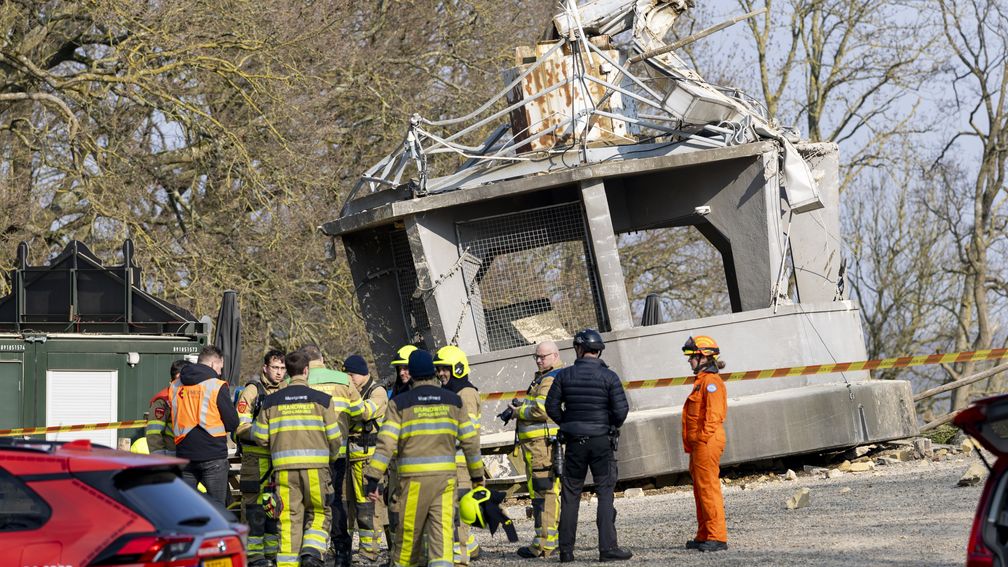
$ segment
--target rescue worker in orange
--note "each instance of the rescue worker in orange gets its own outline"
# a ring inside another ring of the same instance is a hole
[[[705,552],[726,550],[728,546],[724,506],[719,477],[719,461],[725,447],[726,436],[723,424],[727,414],[727,398],[725,385],[717,371],[726,365],[719,359],[720,351],[715,341],[707,336],[689,337],[682,349],[695,375],[693,390],[686,400],[682,411],[682,426],[684,449],[690,456],[689,470],[692,477],[698,527],[695,538],[687,542],[684,547]]]
[[[223,505],[227,506],[229,464],[228,457],[227,433],[235,431],[239,423],[239,417],[232,401],[227,383],[220,379],[220,373],[223,368],[223,356],[219,348],[207,345],[201,350],[197,362],[186,365],[171,386],[171,405],[172,423],[177,457],[190,460],[183,468],[183,480],[195,489],[200,482],[206,487],[207,495]]]
[[[172,431],[171,402],[171,395],[170,384],[179,377],[182,368],[190,363],[182,358],[171,363],[169,384],[151,398],[147,424],[145,428],[146,443],[150,454],[160,455],[175,456],[175,448],[174,435]]]

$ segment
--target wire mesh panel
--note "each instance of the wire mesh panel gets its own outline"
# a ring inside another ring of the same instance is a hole
[[[414,337],[430,328],[429,319],[422,298],[415,296],[418,286],[418,277],[415,269],[407,235],[405,230],[397,230],[392,232],[390,236],[396,276],[404,321],[408,333]]]
[[[465,262],[463,270],[481,349],[485,352],[534,344],[543,340],[558,340],[572,337],[577,330],[586,327],[599,327],[601,309],[584,219],[580,203],[571,203],[457,223],[460,251],[472,255],[479,262]]]

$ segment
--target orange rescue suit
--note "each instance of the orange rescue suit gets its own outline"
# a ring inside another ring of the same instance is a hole
[[[689,470],[692,477],[698,527],[695,540],[701,542],[711,540],[728,542],[723,500],[719,476],[719,461],[725,447],[726,439],[723,423],[727,412],[727,398],[725,385],[719,374],[701,371],[696,375],[692,392],[685,401],[682,414],[682,426],[684,449],[690,456]]]

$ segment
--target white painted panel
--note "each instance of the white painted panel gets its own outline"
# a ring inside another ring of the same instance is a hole
[[[101,423],[117,421],[117,396],[118,374],[117,370],[48,370],[46,377],[46,425],[50,426]],[[59,433],[48,435],[48,439],[63,441],[86,439],[112,448],[116,448],[117,430],[103,430]]]

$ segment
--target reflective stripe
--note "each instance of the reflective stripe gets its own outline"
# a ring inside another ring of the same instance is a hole
[[[330,454],[328,450],[297,449],[293,450],[274,452],[271,456],[274,466],[278,468],[283,466],[295,464],[314,465],[327,465],[330,459]]]
[[[450,472],[456,470],[456,465],[454,455],[449,456],[440,456],[422,457],[404,458],[400,457],[398,463],[398,472],[402,475],[421,473],[438,472]]]
[[[446,434],[453,435],[457,434],[459,427],[457,421],[453,420],[448,420],[441,419],[419,422],[416,420],[404,423],[400,433],[400,438],[403,439],[415,435],[435,435]]]
[[[402,513],[402,546],[398,560],[398,563],[404,565],[411,565],[410,561],[414,545],[420,544],[420,538],[416,537],[415,533],[416,525],[416,518],[420,488],[420,483],[415,481],[410,481],[404,499],[404,507]]]
[[[256,421],[252,427],[252,436],[257,439],[266,440],[269,438],[268,427],[260,421]]]

